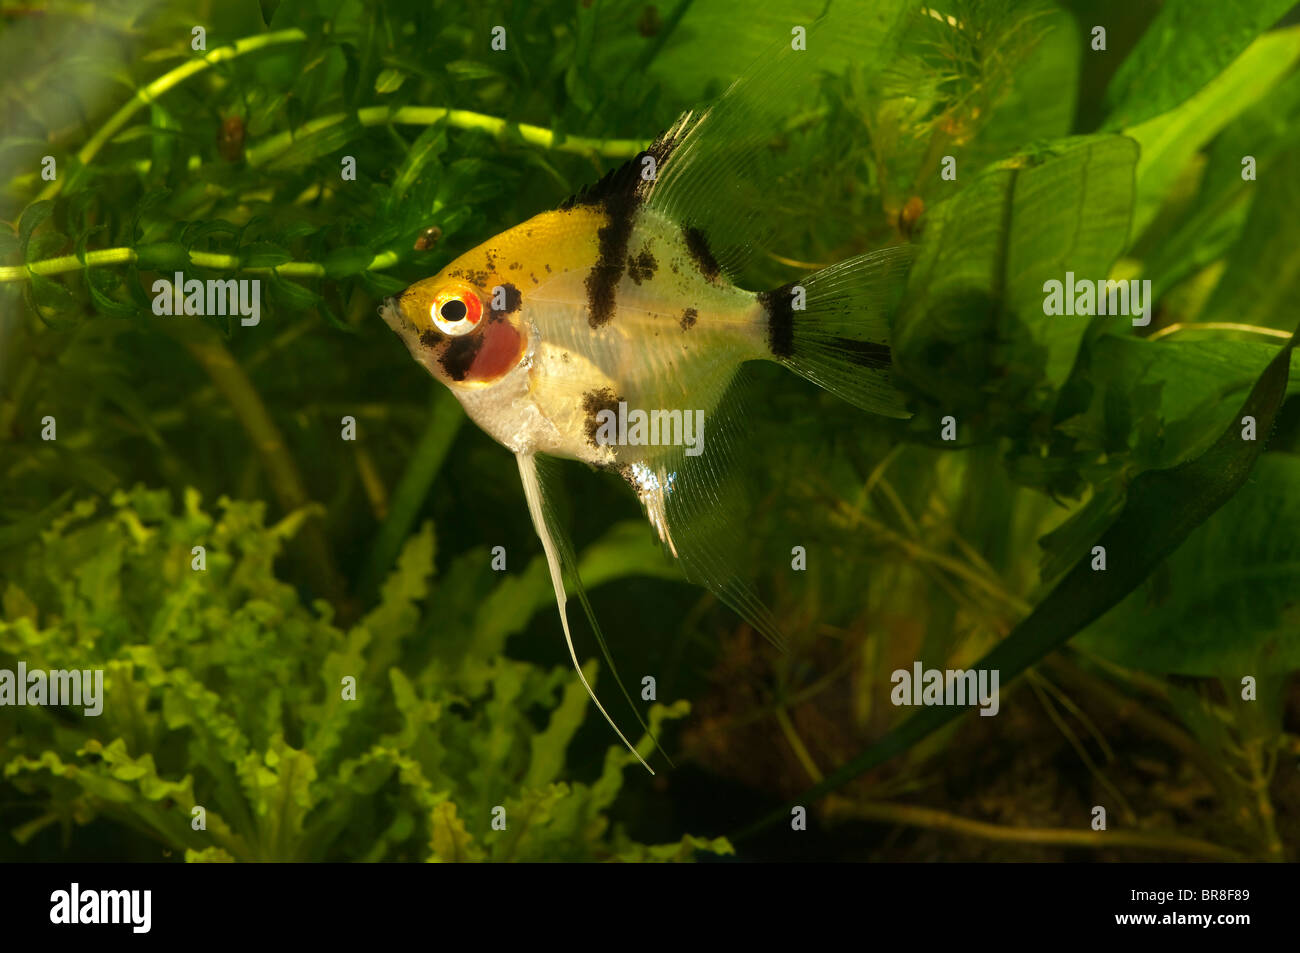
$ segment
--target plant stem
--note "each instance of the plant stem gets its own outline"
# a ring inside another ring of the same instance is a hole
[[[1242,861],[1243,857],[1231,849],[1182,835],[1155,831],[1125,830],[1098,831],[1055,828],[1031,828],[1009,827],[973,820],[930,808],[884,802],[860,802],[834,795],[826,799],[826,818],[861,819],[909,825],[996,841],[1104,849],[1130,847],[1203,856],[1222,861]]]
[[[1228,322],[1192,322],[1190,323],[1174,323],[1158,330],[1147,337],[1147,341],[1154,341],[1173,334],[1184,331],[1233,331],[1258,334],[1285,340],[1292,336],[1290,332],[1247,324]]]
[[[222,271],[238,271],[249,274],[275,274],[281,277],[316,278],[325,277],[327,273],[324,264],[312,262],[287,262],[271,267],[241,267],[238,255],[188,251],[189,262],[195,266]],[[27,280],[28,272],[43,276],[82,270],[83,264],[74,254],[30,263],[26,265],[0,267],[0,282]],[[127,246],[87,252],[85,267],[99,267],[131,263],[137,259],[137,251]],[[397,264],[401,259],[396,252],[386,251],[375,256],[364,270],[384,270]]]
[[[215,49],[164,74],[137,91],[134,97],[117,110],[78,152],[76,157],[84,168],[102,148],[130,119],[136,112],[179,84],[213,65],[231,60],[247,53],[286,43],[306,41],[306,34],[295,28],[240,39],[229,45]],[[66,179],[60,178],[49,183],[38,196],[36,200],[51,199],[60,192]]]
[[[775,715],[781,729],[797,758],[813,783],[820,783],[824,776],[816,764],[795,728],[784,706],[778,706],[775,710]]]
[[[263,165],[289,150],[300,139],[344,122],[354,115],[362,126],[374,126],[392,123],[411,125],[432,125],[443,120],[453,128],[481,130],[496,138],[502,138],[514,130],[525,143],[545,148],[582,155],[621,158],[631,158],[640,152],[644,145],[642,140],[598,139],[558,135],[552,130],[524,123],[512,123],[504,119],[471,111],[438,107],[407,106],[395,108],[386,105],[361,108],[354,113],[343,112],[316,118],[293,130],[277,134],[246,149],[245,159],[251,168]]]
[[[1056,678],[1065,685],[1095,698],[1113,711],[1116,717],[1135,726],[1140,731],[1167,744],[1186,758],[1213,784],[1223,797],[1227,795],[1229,782],[1217,761],[1189,735],[1167,719],[1150,711],[1138,700],[1115,689],[1104,680],[1079,667],[1070,659],[1058,653],[1047,660],[1046,664]]]

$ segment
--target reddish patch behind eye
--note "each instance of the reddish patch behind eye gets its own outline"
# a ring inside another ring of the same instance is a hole
[[[489,381],[497,379],[513,368],[518,363],[522,340],[520,334],[509,321],[490,321],[477,333],[483,338],[466,374],[465,381]]]

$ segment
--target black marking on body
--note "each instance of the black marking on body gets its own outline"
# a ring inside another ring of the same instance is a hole
[[[650,147],[569,198],[559,206],[562,212],[582,206],[596,207],[602,210],[606,218],[605,224],[597,230],[598,256],[585,281],[588,303],[588,323],[595,330],[613,318],[616,305],[616,287],[628,264],[628,246],[637,209],[644,201],[654,181],[643,178],[644,158],[653,157],[657,176],[679,141],[675,134],[681,130],[680,124],[659,137]]]
[[[791,282],[771,291],[759,293],[757,297],[768,317],[768,338],[769,348],[774,357],[789,358],[794,351],[793,312],[793,299],[791,293],[795,283]]]
[[[698,270],[708,282],[716,284],[721,273],[721,267],[712,253],[705,234],[699,227],[685,226],[682,230],[686,247]]]
[[[460,278],[476,286],[481,288],[486,286],[488,280],[489,272],[485,271],[470,269],[458,269],[448,273],[449,277]]]
[[[493,313],[494,317],[498,317],[515,312],[521,307],[522,301],[522,294],[513,283],[502,283],[501,288],[504,293],[505,301],[505,307],[498,311],[493,308]]]
[[[475,357],[483,344],[484,334],[469,334],[464,336],[456,337],[439,359],[439,363],[450,378],[456,381],[463,381],[467,375]]]
[[[437,331],[432,329],[427,329],[420,333],[419,339],[422,345],[431,348],[435,347],[444,340],[444,335]]]
[[[628,275],[638,287],[643,281],[650,280],[656,274],[658,263],[647,246],[636,256],[629,256],[627,261]]]
[[[680,321],[680,325],[683,331],[689,331],[696,323],[698,316],[698,311],[694,308],[688,308],[683,311]]]
[[[514,260],[509,266],[510,270],[516,271],[520,270],[522,266],[520,262]]]
[[[597,230],[599,253],[596,261],[584,282],[587,294],[588,322],[591,328],[598,329],[610,321],[614,315],[616,300],[616,288],[624,270],[624,261],[634,222],[636,205],[634,201],[608,201],[606,207],[607,223]]]
[[[601,425],[597,415],[603,410],[608,410],[615,414],[614,439],[617,442],[619,436],[617,432],[617,421],[618,405],[624,398],[615,395],[612,389],[606,387],[598,390],[592,390],[584,393],[582,406],[586,417],[585,429],[588,441],[593,447],[602,446],[597,440],[597,433]]]

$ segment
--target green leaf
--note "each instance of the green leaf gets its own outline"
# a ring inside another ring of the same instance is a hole
[[[72,294],[61,282],[36,274],[30,274],[29,279],[29,285],[33,299],[39,308],[52,310],[56,312],[69,311],[73,310],[77,303],[75,298]]]
[[[320,296],[309,289],[295,282],[287,280],[272,272],[268,277],[268,284],[273,293],[284,301],[288,307],[294,310],[307,310],[315,307],[321,301]]]
[[[451,78],[458,81],[471,81],[498,78],[502,75],[499,70],[489,64],[473,60],[456,60],[446,63],[444,67]]]
[[[184,133],[178,129],[146,124],[133,125],[115,136],[110,140],[112,144],[124,144],[143,139],[174,139],[183,137]]]
[[[431,838],[432,862],[470,862],[483,860],[486,856],[481,846],[477,845],[467,831],[463,820],[457,816],[456,804],[449,802],[443,802],[434,809],[431,825],[432,834]]]
[[[386,68],[379,73],[374,84],[374,91],[381,96],[397,91],[403,84],[406,77],[402,71],[392,68]]]
[[[18,237],[18,246],[23,255],[24,261],[32,261],[32,257],[28,255],[28,247],[32,234],[43,222],[49,218],[53,210],[53,202],[49,200],[43,200],[32,204],[23,213],[19,222]]]
[[[136,306],[120,302],[110,297],[98,283],[109,279],[101,278],[99,272],[86,266],[86,248],[89,238],[106,227],[101,225],[92,227],[81,234],[76,242],[75,253],[82,265],[86,283],[96,310],[111,317],[124,318],[134,317],[139,313]]]
[[[1125,131],[1142,147],[1137,169],[1137,199],[1134,215],[1133,236],[1140,236],[1165,200],[1179,175],[1193,155],[1233,119],[1263,97],[1285,76],[1300,57],[1300,26],[1267,34],[1256,41],[1222,73],[1178,108],[1138,125],[1129,124]]]
[[[695,0],[687,8],[678,27],[650,67],[653,76],[669,87],[677,98],[688,102],[700,100],[711,81],[725,85],[754,65],[756,59],[772,48],[775,37],[790,39],[792,24],[811,25],[827,7],[821,0],[793,0],[784,4],[753,4],[739,18],[732,0]],[[843,12],[853,22],[854,29],[816,35],[820,46],[814,48],[819,70],[838,72],[853,64],[869,75],[883,68],[906,27],[925,4],[919,0],[854,0],[835,5],[837,14]],[[626,59],[627,53],[610,49],[604,53],[613,69]],[[717,43],[718,37],[727,37],[727,42]]]
[[[66,235],[52,229],[47,229],[40,234],[34,236],[29,246],[28,256],[30,261],[39,261],[56,256],[69,243]]]
[[[1216,677],[1235,672],[1244,674],[1287,673],[1300,669],[1300,607],[1296,600],[1300,585],[1300,456],[1269,452],[1260,459],[1249,482],[1223,508],[1195,530],[1162,569],[1159,581],[1153,577],[1079,637],[1086,647],[1125,666],[1149,671]]]
[[[408,282],[380,272],[366,270],[362,274],[362,282],[368,289],[377,295],[385,296],[396,294],[404,290],[409,286]]]
[[[1294,0],[1253,0],[1248,4],[1226,4],[1218,0],[1182,0],[1165,4],[1112,79],[1105,96],[1112,109],[1104,127],[1110,131],[1129,127],[1178,106],[1213,80],[1263,31],[1274,25],[1294,4]]]
[[[393,180],[387,204],[390,211],[399,204],[427,164],[438,157],[446,148],[447,144],[445,123],[437,123],[423,130],[408,151]]]
[[[928,216],[921,253],[909,279],[909,289],[916,289],[895,328],[902,375],[941,397],[956,393],[963,379],[976,400],[996,373],[974,359],[984,341],[997,341],[1026,366],[1034,359],[1023,349],[1027,345],[1039,348],[1046,381],[1059,388],[1071,371],[1089,319],[1044,313],[1046,279],[1065,280],[1067,270],[1081,278],[1104,279],[1127,243],[1137,149],[1131,141],[1117,135],[1066,139],[1037,153],[1010,160],[981,175]],[[952,367],[937,352],[951,355]],[[989,358],[994,363],[1011,363],[1008,359]]]
[[[130,228],[127,232],[128,240],[133,243],[138,239],[140,222],[146,213],[167,199],[171,195],[171,190],[167,188],[157,188],[149,191],[134,204],[132,211]]]

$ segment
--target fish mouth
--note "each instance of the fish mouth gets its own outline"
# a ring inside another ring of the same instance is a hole
[[[398,304],[398,297],[391,296],[384,299],[382,304],[378,310],[378,314],[393,331],[401,334],[406,328],[406,323]]]

